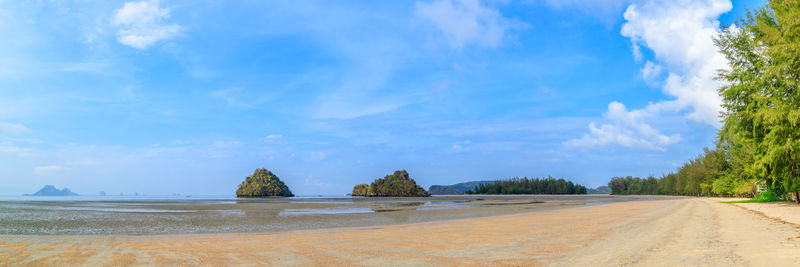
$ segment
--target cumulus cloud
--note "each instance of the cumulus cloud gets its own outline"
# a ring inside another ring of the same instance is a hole
[[[416,2],[414,11],[416,16],[433,23],[442,33],[452,47],[459,49],[467,45],[473,44],[480,47],[489,48],[497,48],[509,39],[509,31],[526,28],[527,24],[517,20],[506,18],[497,9],[482,4],[477,0],[436,0],[431,2]]]
[[[655,87],[660,85],[660,80],[662,72],[662,66],[654,63],[648,60],[645,65],[641,69],[641,74],[644,81],[649,85]]]
[[[688,119],[716,127],[720,126],[719,115],[722,110],[721,99],[717,93],[720,84],[714,80],[717,70],[726,68],[727,61],[714,44],[713,39],[720,31],[718,17],[722,14],[731,10],[732,6],[730,0],[679,0],[673,1],[650,0],[632,4],[625,10],[624,17],[626,21],[622,26],[621,35],[630,38],[634,58],[641,61],[643,49],[649,49],[655,57],[655,61],[647,61],[641,70],[642,79],[651,86],[662,86],[662,92],[671,98],[650,104],[640,110],[627,111],[621,103],[613,102],[609,105],[608,118],[613,122],[597,127],[594,123],[589,125],[589,133],[582,138],[571,140],[565,143],[570,146],[595,147],[614,144],[634,148],[664,150],[666,146],[680,141],[680,135],[665,136],[645,123],[641,118],[658,116],[664,112],[679,113],[685,112]],[[627,117],[636,118],[620,120]]]
[[[652,83],[662,69],[668,72],[662,91],[674,99],[657,103],[661,108],[671,111],[688,111],[688,118],[717,127],[720,125],[719,116],[721,109],[721,100],[716,91],[720,84],[714,80],[717,70],[727,67],[727,61],[714,44],[712,39],[720,32],[718,16],[733,9],[730,0],[713,0],[693,1],[689,0],[667,1],[651,1],[629,5],[624,14],[626,21],[621,28],[621,34],[631,39],[634,55],[641,58],[640,46],[646,47],[653,52],[657,63],[648,61],[641,72],[646,81]]]
[[[129,2],[125,3],[122,8],[118,9],[114,13],[113,23],[121,28],[117,33],[118,41],[123,44],[137,49],[144,50],[157,42],[171,38],[175,36],[181,31],[181,27],[176,24],[170,24],[163,21],[170,17],[170,9],[159,7],[159,0],[149,0],[151,1]]]
[[[678,142],[682,139],[679,134],[668,136],[653,128],[642,120],[654,115],[648,109],[628,111],[624,104],[614,101],[608,105],[608,110],[604,117],[611,122],[608,124],[604,124],[598,127],[595,123],[590,123],[589,128],[589,133],[585,134],[582,138],[570,140],[564,144],[569,147],[586,148],[593,148],[611,145],[618,145],[630,148],[663,151],[670,145]]]

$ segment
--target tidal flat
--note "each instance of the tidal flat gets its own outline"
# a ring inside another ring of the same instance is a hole
[[[614,197],[597,195],[589,196],[532,195],[445,195],[426,198],[305,197],[252,199],[224,197],[204,197],[196,198],[174,197],[142,197],[138,198],[90,197],[39,198],[21,197],[0,199],[0,235],[147,235],[268,232],[413,223],[510,214],[625,201],[647,200],[652,197]]]
[[[792,266],[800,260],[800,243],[796,221],[780,219],[783,215],[796,214],[798,206],[779,203],[749,203],[731,204],[721,203],[724,199],[678,197],[643,197],[598,204],[571,204],[560,206],[556,202],[577,200],[551,199],[549,208],[533,208],[528,212],[491,216],[401,224],[250,233],[144,235],[0,235],[0,266],[172,266],[176,265],[213,266],[549,266]],[[485,200],[499,203],[539,201],[540,197],[507,200]],[[528,204],[496,204],[494,208]],[[759,204],[759,210],[752,210],[750,204]]]

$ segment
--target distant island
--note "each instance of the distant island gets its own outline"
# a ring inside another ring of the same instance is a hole
[[[255,170],[252,176],[248,176],[239,186],[236,192],[236,197],[290,197],[294,196],[289,188],[274,174],[270,171],[264,168],[260,168]]]
[[[45,185],[45,186],[33,194],[25,194],[25,196],[78,196],[78,194],[71,192],[68,188],[64,188],[60,190],[55,187],[56,186],[50,185]]]
[[[491,184],[497,181],[471,181],[467,182],[459,183],[451,185],[433,185],[429,187],[429,193],[433,195],[452,195],[465,194],[467,190],[475,189],[478,185],[485,184]]]
[[[587,193],[590,194],[611,194],[611,189],[607,186],[598,186],[600,187],[587,189]]]
[[[370,185],[364,184],[355,185],[351,196],[380,197],[430,197],[430,194],[425,189],[420,186],[411,178],[406,170],[397,170],[392,175],[388,175],[383,178],[374,180]]]
[[[575,184],[573,182],[562,179],[556,179],[551,177],[539,179],[540,178],[525,178],[514,178],[506,180],[499,180],[493,183],[487,184],[480,184],[475,189],[467,190],[466,194],[587,194],[586,186]]]

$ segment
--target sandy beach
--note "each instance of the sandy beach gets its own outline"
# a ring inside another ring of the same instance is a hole
[[[666,200],[635,201],[538,211],[517,214],[408,224],[263,233],[121,236],[0,236],[0,263],[4,265],[43,266],[86,265],[101,266],[142,265],[200,265],[219,266],[242,265],[378,266],[461,265],[503,265],[507,266],[560,265],[582,266],[635,265],[645,266],[728,265],[761,266],[793,265],[800,261],[800,207],[786,203],[746,204],[725,204],[714,198],[678,198]]]

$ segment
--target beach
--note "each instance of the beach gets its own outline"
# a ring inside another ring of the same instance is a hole
[[[78,265],[107,266],[134,265],[198,265],[221,266],[239,265],[374,266],[464,265],[513,266],[548,265],[594,266],[627,265],[659,266],[712,265],[772,266],[796,264],[800,259],[800,222],[794,214],[800,213],[800,207],[785,203],[763,203],[729,204],[719,202],[727,199],[701,198],[662,198],[645,201],[627,201],[593,205],[578,205],[555,209],[544,209],[512,214],[414,223],[269,232],[170,235],[0,235],[0,263],[10,265],[51,266]]]
[[[375,197],[313,196],[282,198],[238,198],[230,196],[155,197],[114,197],[80,196],[56,198],[46,197],[12,197],[0,198],[0,235],[150,235],[270,232],[346,227],[400,224],[491,216],[627,201],[647,200],[655,197],[624,197],[573,195],[442,195],[431,197]]]

